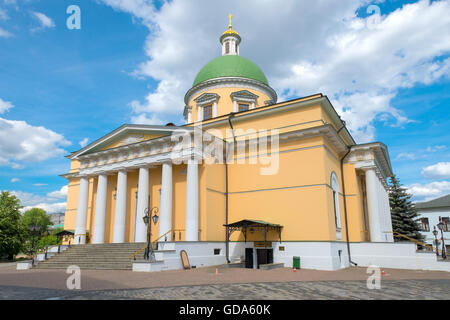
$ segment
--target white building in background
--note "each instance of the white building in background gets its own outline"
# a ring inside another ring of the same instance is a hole
[[[64,228],[64,225],[65,213],[52,213],[54,214],[49,214],[50,221],[54,224],[48,228],[51,230],[58,228]]]
[[[434,245],[434,236],[432,232],[434,227],[439,231],[438,239],[441,239],[441,233],[437,226],[439,222],[439,216],[444,224],[444,240],[448,251],[450,247],[450,194],[445,196],[425,202],[417,203],[416,205],[416,209],[420,216],[418,220],[421,226],[421,232],[425,237],[425,243]]]

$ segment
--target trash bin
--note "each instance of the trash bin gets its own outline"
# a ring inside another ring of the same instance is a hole
[[[293,256],[293,268],[300,269],[300,257],[298,256]]]

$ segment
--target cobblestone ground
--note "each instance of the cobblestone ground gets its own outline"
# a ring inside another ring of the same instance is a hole
[[[450,280],[444,279],[437,280],[394,280],[382,281],[380,289],[368,289],[365,281],[334,281],[255,283],[225,284],[168,287],[160,288],[76,291],[10,286],[0,286],[0,299],[84,300],[91,300],[116,299],[125,300],[132,299],[175,300],[220,300],[224,299],[231,300],[293,300],[306,299],[311,300],[319,299],[323,300],[336,299],[388,299],[401,300],[408,299],[431,300],[450,300]]]

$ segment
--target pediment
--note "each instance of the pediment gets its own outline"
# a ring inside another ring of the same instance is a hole
[[[213,93],[205,93],[194,99],[195,102],[200,103],[206,102],[208,101],[212,101],[218,99],[219,96],[217,94]]]
[[[82,149],[71,154],[68,158],[72,159],[79,156],[129,145],[170,135],[175,131],[179,130],[179,127],[175,126],[138,125],[124,125],[101,138],[91,143]]]
[[[258,97],[258,96],[247,90],[239,90],[241,91],[233,92],[230,97],[237,98],[254,99],[255,101]]]

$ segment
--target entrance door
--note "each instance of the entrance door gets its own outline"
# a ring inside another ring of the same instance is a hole
[[[245,267],[248,268],[253,268],[253,248],[246,248],[245,251]]]
[[[269,264],[273,263],[273,249],[257,249],[257,267],[259,270],[259,266],[262,264]]]

